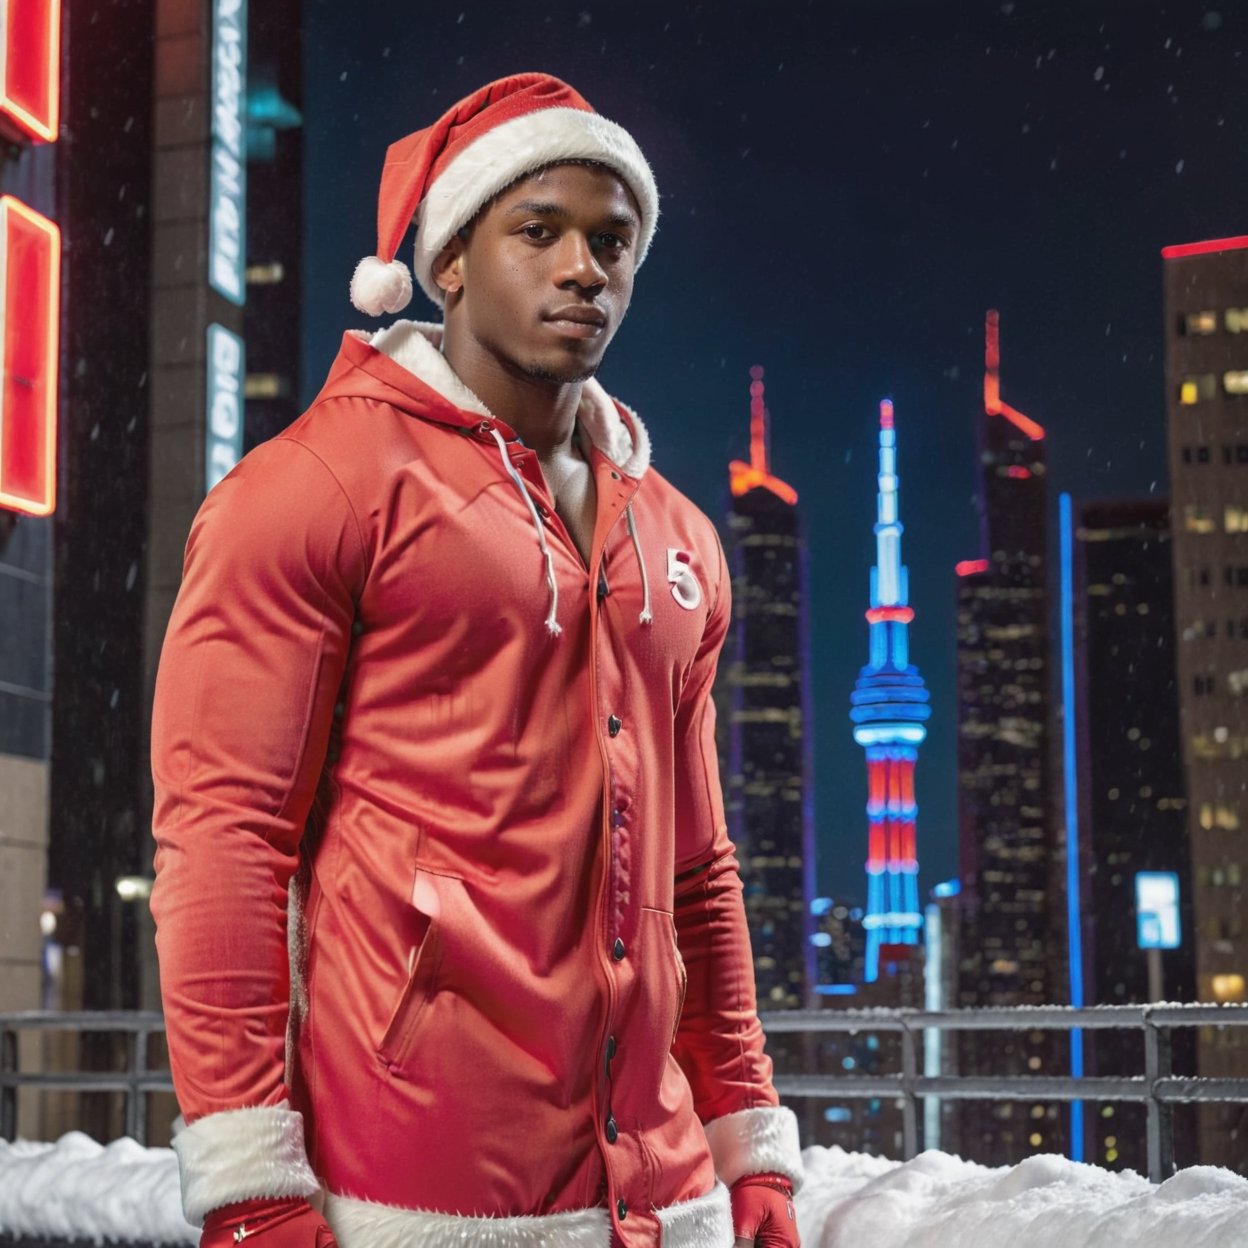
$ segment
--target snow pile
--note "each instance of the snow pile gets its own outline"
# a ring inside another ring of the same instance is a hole
[[[104,1147],[80,1132],[65,1134],[56,1144],[0,1140],[0,1233],[62,1240],[113,1241],[140,1241],[149,1243],[198,1244],[199,1233],[183,1219],[176,1158],[169,1148],[145,1148],[127,1137]]]
[[[926,1152],[905,1164],[814,1146],[804,1152],[808,1180],[796,1203],[804,1248],[1123,1248],[1235,1248],[1248,1242],[1248,1180],[1219,1167],[1192,1167],[1156,1187],[1133,1172],[1114,1173],[1052,1155],[1036,1155],[1010,1168],[986,1168],[939,1152]]]
[[[1033,1157],[1012,1168],[991,1169],[932,1151],[904,1164],[815,1146],[805,1151],[807,1182],[796,1201],[804,1248],[1123,1248],[1234,1248],[1248,1242],[1248,1180],[1220,1168],[1194,1166],[1156,1188],[1134,1173],[1117,1174],[1049,1155]],[[54,1144],[0,1142],[0,1233],[63,1240],[196,1244],[199,1234],[182,1219],[176,1161],[170,1149],[147,1149],[126,1138],[104,1147],[74,1132]]]

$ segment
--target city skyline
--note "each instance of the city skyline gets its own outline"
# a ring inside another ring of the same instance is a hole
[[[918,774],[925,810],[921,892],[956,872],[953,566],[974,542],[974,430],[979,401],[983,309],[998,307],[1008,328],[1013,403],[1049,428],[1052,482],[1079,495],[1166,492],[1161,247],[1243,232],[1248,210],[1248,154],[1233,109],[1248,63],[1248,17],[1207,5],[911,2],[793,6],[775,23],[739,0],[714,7],[639,6],[627,15],[554,0],[531,22],[504,20],[471,8],[424,13],[419,29],[399,27],[386,5],[309,4],[306,22],[306,212],[303,398],[314,393],[344,329],[366,323],[346,305],[346,279],[373,238],[375,190],[385,144],[427,121],[447,102],[499,74],[539,65],[576,83],[596,107],[633,128],[657,173],[664,209],[652,254],[639,274],[632,310],[601,371],[605,386],[642,414],[653,434],[657,466],[711,516],[719,515],[724,462],[746,456],[747,433],[736,413],[743,370],[763,360],[773,409],[787,414],[773,468],[802,495],[810,538],[812,663],[821,891],[864,896],[860,751],[844,733],[845,655],[861,652],[861,602],[847,587],[870,562],[873,541],[859,519],[875,493],[862,468],[875,459],[875,432],[860,417],[888,393],[907,416],[907,453],[925,469],[909,476],[911,599],[926,621],[913,653],[932,693],[933,715]]]

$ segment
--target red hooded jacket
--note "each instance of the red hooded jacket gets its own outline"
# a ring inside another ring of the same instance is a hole
[[[726,1184],[751,1171],[802,1176],[795,1119],[777,1104],[756,1012],[737,864],[725,827],[715,756],[711,686],[730,611],[728,576],[713,525],[652,468],[641,422],[588,382],[579,420],[596,480],[597,514],[588,568],[554,511],[534,455],[448,369],[434,328],[399,322],[370,343],[348,334],[321,396],[286,432],[248,455],[205,501],[187,543],[184,578],[162,653],[153,720],[157,881],[152,895],[173,1074],[188,1127],[176,1138],[188,1217],[245,1197],[326,1192],[325,1212],[345,1248],[409,1243],[730,1245]]]

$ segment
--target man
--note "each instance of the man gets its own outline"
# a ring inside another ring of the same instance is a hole
[[[379,204],[379,252],[356,270],[352,298],[364,312],[398,311],[412,294],[406,267],[391,259],[414,218],[417,280],[446,313],[443,326],[400,321],[375,335],[348,334],[322,394],[285,433],[251,453],[207,498],[188,540],[184,579],[162,655],[153,724],[158,879],[153,893],[171,1061],[186,1126],[176,1138],[187,1214],[213,1246],[260,1236],[260,1248],[467,1244],[725,1248],[734,1242],[796,1245],[791,1193],[802,1176],[795,1118],[776,1102],[757,1018],[737,867],[725,830],[715,759],[711,683],[729,615],[729,580],[711,523],[651,468],[645,427],[591,379],[624,314],[656,224],[658,192],[638,145],[558,79],[526,73],[488,85],[388,151]]]

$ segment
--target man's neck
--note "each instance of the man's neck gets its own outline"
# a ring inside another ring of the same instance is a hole
[[[523,442],[544,459],[572,449],[577,415],[581,401],[582,382],[559,383],[528,376],[508,366],[473,343],[466,343],[449,333],[443,343],[443,353],[454,372],[491,411],[515,430]]]

